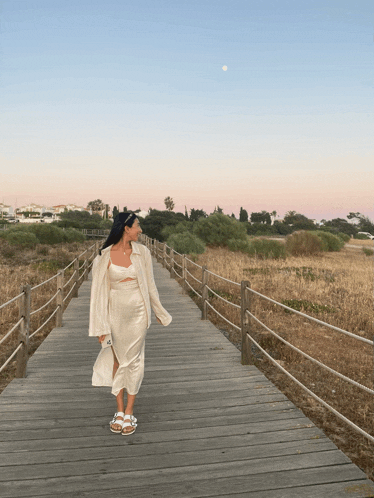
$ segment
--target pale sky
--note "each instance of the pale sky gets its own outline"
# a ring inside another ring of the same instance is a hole
[[[351,211],[358,211],[373,219],[373,193],[374,177],[372,81],[373,77],[373,2],[353,0],[212,0],[146,0],[62,0],[13,0],[1,2],[1,44],[0,201],[16,206],[31,202],[50,205],[74,203],[86,206],[89,201],[99,198],[108,204],[133,209],[164,208],[163,198],[172,196],[177,212],[194,207],[211,213],[216,205],[238,216],[241,205],[250,213],[264,209],[282,215],[292,209],[314,219],[344,217]]]

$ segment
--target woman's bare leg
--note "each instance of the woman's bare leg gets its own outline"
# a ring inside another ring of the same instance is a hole
[[[136,395],[132,395],[127,392],[127,400],[126,411],[124,405],[124,389],[121,389],[119,393],[116,397],[117,405],[117,412],[124,412],[126,416],[127,414],[132,416]],[[112,347],[113,357],[114,357],[113,372],[112,378],[114,378],[116,372],[119,366],[119,364],[113,349]],[[129,426],[124,428],[124,431],[132,432],[133,428]],[[112,424],[112,429],[120,429],[120,426],[117,424]],[[120,420],[123,420],[123,417],[119,417]]]

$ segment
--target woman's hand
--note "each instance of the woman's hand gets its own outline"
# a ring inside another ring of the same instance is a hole
[[[102,335],[98,337],[98,339],[100,344],[104,341],[105,337],[105,335]]]

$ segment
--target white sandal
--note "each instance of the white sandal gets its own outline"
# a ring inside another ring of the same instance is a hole
[[[124,412],[116,412],[114,415],[113,419],[109,422],[110,426],[110,430],[114,433],[121,433],[125,422],[124,417],[125,417]],[[119,429],[113,429],[111,426],[115,424],[121,426],[121,428]],[[118,417],[122,417],[122,420],[117,420]]]
[[[124,417],[124,421],[122,425],[122,427],[121,434],[125,436],[132,434],[135,432],[137,425],[137,419],[132,415],[125,415]],[[124,431],[122,430],[126,427],[133,427],[133,430],[131,431]],[[126,420],[130,420],[130,422],[126,422]]]

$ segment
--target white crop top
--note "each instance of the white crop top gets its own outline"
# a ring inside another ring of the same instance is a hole
[[[109,278],[111,283],[118,282],[127,278],[137,279],[137,276],[136,271],[134,265],[132,264],[127,268],[126,268],[122,266],[116,265],[111,262],[111,264],[108,269],[109,273]]]

